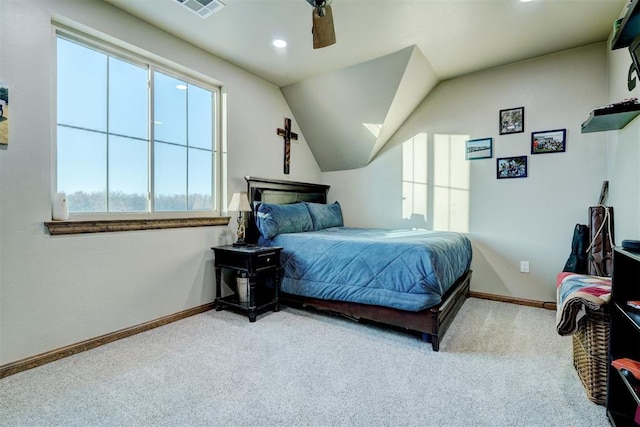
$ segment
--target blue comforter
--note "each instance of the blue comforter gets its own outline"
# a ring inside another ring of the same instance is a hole
[[[262,244],[282,246],[281,261],[284,272],[280,290],[291,294],[331,300],[346,301],[385,306],[410,311],[417,311],[439,304],[444,294],[470,266],[472,254],[471,244],[467,237],[459,233],[444,232],[333,227],[317,231],[279,234],[271,239],[260,238]]]

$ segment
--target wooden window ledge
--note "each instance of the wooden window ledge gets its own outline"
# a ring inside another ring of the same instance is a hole
[[[48,230],[50,235],[59,235],[93,233],[125,231],[157,229],[197,227],[212,226],[224,226],[228,225],[230,217],[199,217],[197,218],[178,218],[156,219],[132,219],[110,220],[81,220],[59,221],[48,221],[44,223]]]

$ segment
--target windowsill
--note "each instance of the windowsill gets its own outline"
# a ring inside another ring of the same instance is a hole
[[[224,226],[228,225],[230,217],[200,217],[196,218],[175,218],[153,219],[128,219],[106,220],[79,220],[57,221],[48,221],[44,223],[48,230],[50,235],[60,235],[126,231],[177,228],[213,226]]]

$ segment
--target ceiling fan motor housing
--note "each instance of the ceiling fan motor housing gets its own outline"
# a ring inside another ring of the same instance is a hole
[[[313,48],[316,49],[326,47],[336,43],[335,33],[331,6],[332,0],[306,0],[314,9],[312,14],[313,22],[312,32],[313,34]]]

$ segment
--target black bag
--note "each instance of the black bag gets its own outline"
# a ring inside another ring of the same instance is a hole
[[[589,245],[589,230],[588,225],[576,224],[573,236],[571,253],[563,269],[564,272],[571,272],[583,274],[587,274],[587,248]]]

